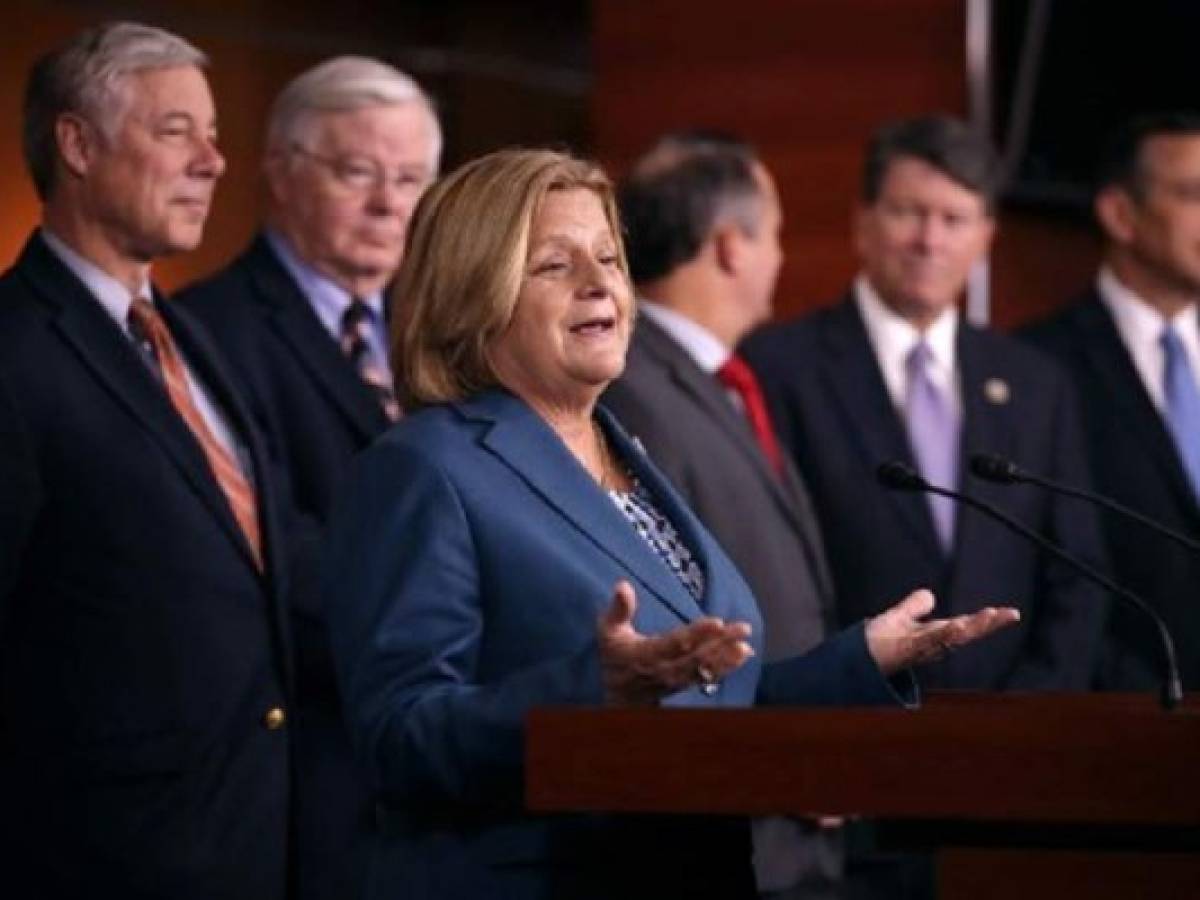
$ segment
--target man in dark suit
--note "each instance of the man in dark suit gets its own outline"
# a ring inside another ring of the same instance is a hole
[[[1200,287],[1200,115],[1168,114],[1144,117],[1126,126],[1112,141],[1102,167],[1094,209],[1106,239],[1105,259],[1095,284],[1071,307],[1031,331],[1028,336],[1061,359],[1078,378],[1092,471],[1100,491],[1152,518],[1192,536],[1200,535],[1200,423],[1195,418],[1200,351],[1197,309]],[[1200,559],[1197,555],[1116,515],[1105,514],[1103,526],[1117,579],[1147,600],[1164,617],[1176,643],[1185,689],[1200,689],[1200,608],[1196,586],[1200,581]],[[1101,687],[1142,690],[1162,682],[1162,649],[1152,626],[1142,617],[1116,607],[1110,622],[1100,677]]]
[[[279,596],[282,569],[264,447],[205,334],[183,312],[162,301],[149,282],[152,260],[197,246],[224,160],[215,146],[215,114],[199,50],[167,32],[129,22],[91,29],[36,63],[25,92],[24,148],[43,211],[42,224],[0,283],[0,489],[0,798],[0,866],[7,889],[43,897],[284,898],[289,888],[290,767],[288,627]]]
[[[408,76],[377,60],[340,56],[299,75],[281,92],[270,114],[264,169],[269,207],[266,227],[227,269],[179,294],[177,301],[200,318],[220,341],[244,387],[255,416],[284,465],[292,500],[289,533],[294,588],[290,596],[298,647],[298,859],[303,897],[336,899],[357,895],[366,867],[363,853],[374,821],[373,804],[355,767],[341,715],[316,584],[321,530],[350,459],[398,415],[389,368],[384,290],[400,264],[408,219],[420,195],[436,172],[441,140],[437,119],[425,94]]]
[[[674,135],[663,138],[637,162],[619,194],[632,276],[637,286],[640,313],[623,376],[611,385],[602,399],[680,490],[750,583],[767,623],[767,660],[807,651],[822,640],[832,620],[831,583],[808,493],[798,473],[779,451],[750,372],[731,352],[743,336],[767,317],[782,254],[779,239],[782,211],[771,176],[747,144],[718,136]],[[841,868],[840,835],[836,829],[775,818],[755,822],[755,866],[759,889],[765,897],[833,897]]]
[[[1090,511],[1035,491],[983,484],[969,477],[965,460],[974,452],[997,452],[1032,470],[1079,482],[1087,471],[1069,379],[1052,363],[1023,345],[961,322],[956,306],[971,267],[984,256],[992,239],[994,166],[990,149],[964,123],[933,116],[881,128],[868,148],[855,237],[863,269],[843,303],[803,319],[765,329],[749,339],[743,350],[762,378],[783,437],[809,480],[832,565],[842,623],[880,611],[891,599],[919,586],[933,588],[943,616],[1001,600],[1022,609],[1022,623],[986,646],[975,645],[932,664],[921,675],[929,686],[978,689],[1078,689],[1089,684],[1106,598],[1065,567],[997,524],[940,498],[887,491],[876,482],[875,469],[884,460],[900,460],[914,466],[931,482],[969,490],[1093,564],[1102,556],[1097,525]]]

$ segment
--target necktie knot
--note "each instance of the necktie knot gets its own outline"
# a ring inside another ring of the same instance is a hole
[[[1166,324],[1160,336],[1160,342],[1168,358],[1178,358],[1185,355],[1186,352],[1181,338],[1175,327],[1170,324]]]
[[[928,373],[933,361],[933,353],[928,343],[924,340],[919,340],[909,351],[906,357],[906,370],[910,379],[920,374]]]
[[[753,372],[743,358],[736,354],[732,354],[718,370],[718,377],[725,385],[741,394],[747,389],[758,390],[757,380]]]
[[[160,314],[149,299],[141,296],[137,296],[132,299],[128,314],[128,320],[131,326],[156,344],[164,334],[170,334]]]
[[[355,360],[361,354],[369,351],[369,338],[370,330],[373,324],[373,312],[366,302],[358,298],[352,298],[343,315],[341,322],[342,339],[345,353]]]

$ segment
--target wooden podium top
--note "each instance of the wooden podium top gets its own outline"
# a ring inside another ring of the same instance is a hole
[[[528,718],[526,792],[528,808],[538,811],[668,812],[707,814],[837,814],[887,818],[1122,825],[1200,826],[1200,703],[1189,697],[1180,709],[1165,713],[1150,696],[1103,694],[934,694],[920,710],[881,708],[700,710],[561,708],[535,710]]]

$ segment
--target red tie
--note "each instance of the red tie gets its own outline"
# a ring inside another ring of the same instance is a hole
[[[259,571],[263,569],[261,539],[255,493],[234,460],[214,436],[192,400],[182,359],[164,321],[152,304],[143,298],[135,298],[129,312],[130,321],[149,341],[157,359],[170,400],[201,446],[211,470],[252,550]]]
[[[783,469],[783,458],[766,406],[760,385],[753,371],[740,356],[735,354],[730,356],[717,372],[718,379],[728,388],[736,392],[741,399],[745,412],[759,445],[771,466],[780,475]]]

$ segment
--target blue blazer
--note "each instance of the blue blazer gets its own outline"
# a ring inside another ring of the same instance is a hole
[[[496,389],[462,403],[427,408],[407,418],[360,457],[331,525],[325,583],[334,653],[356,749],[382,801],[388,823],[372,880],[371,896],[540,896],[592,885],[598,872],[629,888],[620,871],[638,857],[668,871],[670,855],[702,856],[710,866],[749,870],[743,825],[722,820],[667,824],[659,819],[641,842],[630,820],[607,817],[536,817],[522,812],[523,725],[530,708],[555,704],[600,705],[604,700],[594,628],[619,579],[630,580],[637,593],[636,627],[643,633],[663,633],[707,614],[751,623],[756,656],[725,679],[713,697],[691,688],[667,698],[663,705],[697,707],[743,706],[758,702],[825,704],[892,702],[897,698],[870,658],[861,627],[850,629],[805,656],[763,666],[762,622],[754,598],[736,569],[670,485],[602,408],[598,416],[616,452],[652,494],[698,558],[706,574],[706,592],[699,604],[654,554],[549,427],[522,400]],[[589,873],[583,882],[570,882],[570,871]]]

